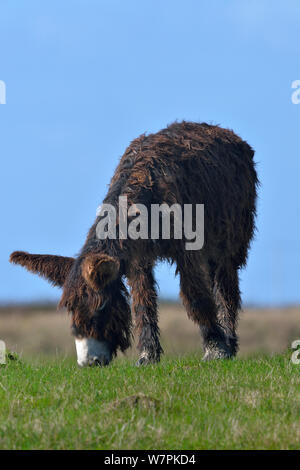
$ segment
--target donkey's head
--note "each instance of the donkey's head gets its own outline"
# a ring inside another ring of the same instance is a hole
[[[80,366],[93,365],[107,365],[118,350],[124,351],[130,346],[131,334],[131,317],[127,291],[122,281],[120,270],[120,264],[118,259],[103,253],[91,253],[75,258],[64,257],[60,256],[31,254],[23,252],[14,252],[10,257],[11,262],[23,266],[32,272],[45,278],[54,285],[63,288],[63,294],[59,304],[60,308],[65,306],[72,316],[72,332],[75,338],[77,354],[77,361]]]

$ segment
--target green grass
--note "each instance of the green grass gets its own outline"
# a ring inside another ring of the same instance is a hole
[[[300,449],[300,402],[299,398],[300,366],[290,363],[290,352],[285,355],[270,357],[260,356],[248,359],[202,363],[199,356],[188,356],[180,358],[164,358],[159,365],[137,368],[129,359],[118,359],[108,368],[80,369],[69,359],[42,360],[31,362],[15,360],[0,368],[0,449]]]

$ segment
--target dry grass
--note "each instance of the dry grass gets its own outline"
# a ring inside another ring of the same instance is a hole
[[[6,342],[8,348],[26,356],[31,356],[37,353],[51,355],[56,354],[60,355],[73,356],[75,353],[73,340],[70,334],[70,320],[65,312],[57,312],[54,306],[40,306],[14,307],[0,307],[0,338]],[[246,309],[241,313],[239,325],[240,349],[240,355],[245,356],[258,352],[275,353],[282,352],[288,348],[293,340],[300,338],[300,307],[296,308],[260,309]],[[180,304],[162,303],[160,307],[160,325],[162,336],[162,341],[166,354],[183,354],[197,351],[201,346],[200,337],[197,327],[188,319],[184,310]],[[134,348],[128,355],[136,354]]]

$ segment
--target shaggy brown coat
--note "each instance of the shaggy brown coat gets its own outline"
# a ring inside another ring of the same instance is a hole
[[[118,196],[127,196],[129,205],[142,203],[149,209],[151,204],[205,204],[205,243],[201,250],[188,252],[185,248],[186,239],[132,240],[109,239],[99,240],[96,235],[96,226],[101,218],[97,217],[89,232],[85,243],[80,253],[75,259],[44,255],[32,255],[18,251],[11,255],[11,261],[43,276],[64,289],[60,306],[65,306],[72,314],[74,334],[78,336],[91,336],[109,342],[112,354],[129,347],[131,338],[131,318],[128,295],[124,282],[125,277],[131,289],[132,307],[139,336],[140,363],[159,361],[162,350],[160,345],[157,310],[157,297],[153,272],[156,261],[163,259],[176,264],[180,280],[181,296],[189,317],[200,326],[203,335],[206,359],[234,356],[237,350],[236,323],[240,302],[238,270],[245,265],[250,242],[253,238],[257,181],[252,148],[231,131],[203,123],[182,122],[173,124],[155,134],[143,135],[133,141],[126,150],[117,167],[104,202],[114,205],[118,211]],[[151,233],[151,220],[149,220],[149,233]]]

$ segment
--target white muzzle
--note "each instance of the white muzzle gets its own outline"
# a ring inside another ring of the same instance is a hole
[[[83,338],[81,339],[75,338],[76,349],[77,353],[77,362],[80,367],[89,366],[97,366],[95,365],[103,366],[108,364],[111,360],[111,354],[109,346],[107,342],[103,341],[99,341],[93,338]]]

